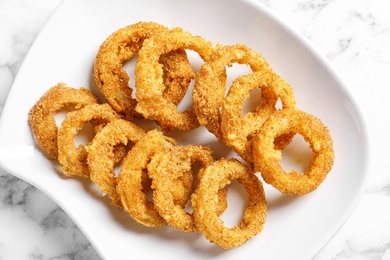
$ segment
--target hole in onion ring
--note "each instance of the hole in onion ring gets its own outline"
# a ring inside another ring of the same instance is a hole
[[[234,207],[230,207],[228,206],[226,210],[221,214],[220,218],[224,223],[226,227],[231,228],[239,225],[243,218],[243,215],[247,207],[248,203],[248,199],[249,197],[247,192],[243,186],[235,180],[233,180],[228,187],[228,196],[227,194],[228,205],[234,205]]]
[[[255,112],[257,107],[259,107],[261,100],[262,95],[261,94],[261,88],[256,88],[252,90],[251,89],[249,96],[244,102],[242,109],[241,117],[250,112]]]
[[[129,77],[129,81],[127,82],[128,86],[132,89],[132,98],[136,99],[135,92],[136,94],[135,81],[135,66],[138,55],[134,55],[131,59],[127,60],[122,63],[122,69],[126,72]]]
[[[91,141],[94,135],[93,124],[89,122],[87,122],[87,123],[83,125],[82,129],[79,131],[74,140],[74,144],[77,146],[80,145],[84,145]],[[69,104],[64,107],[54,115],[54,118],[56,122],[57,127],[60,127],[63,121],[68,113],[77,110],[75,104]]]
[[[152,180],[148,175],[146,171],[144,171],[144,174],[145,178],[143,178],[142,183],[142,191],[146,196],[147,201],[152,202],[153,202],[153,189],[151,188]]]
[[[57,127],[59,128],[61,126],[62,122],[68,113],[73,111],[77,110],[76,108],[76,104],[69,104],[65,106],[54,115],[54,118],[56,122]]]
[[[76,146],[81,145],[85,145],[89,143],[92,139],[95,134],[94,131],[94,127],[92,123],[88,122],[86,123],[85,123],[81,129],[77,134],[74,140],[74,143]]]
[[[113,170],[115,174],[115,178],[116,177],[119,175],[123,162],[123,160],[122,160],[115,165]],[[126,154],[131,150],[134,145],[134,143],[130,141],[129,141],[125,147],[125,154]],[[124,145],[122,144],[117,144],[114,148],[114,150],[117,145]]]
[[[201,166],[201,164],[200,163],[196,161],[197,162],[192,163],[191,166],[191,170],[194,178],[193,179],[192,185],[192,189],[195,191],[199,183],[199,178],[197,177],[199,172],[199,170]]]
[[[193,82],[191,82],[186,93],[182,99],[177,106],[177,108],[178,112],[182,113],[187,110],[193,109],[192,93],[193,87]]]
[[[282,102],[280,98],[279,97],[275,105],[276,109],[280,110],[281,109],[283,108]]]
[[[229,66],[226,67],[226,76],[227,74],[226,83],[226,88],[225,97],[227,93],[234,80],[239,76],[244,75],[251,74],[252,72],[251,68],[246,64],[245,64],[234,63]]]
[[[192,109],[193,106],[192,95],[195,80],[191,80],[190,84],[184,96],[177,106],[178,111],[181,113],[185,111],[185,110]],[[191,68],[194,73],[196,74],[204,62],[197,52],[194,51],[189,49],[186,49],[187,56],[190,63]]]
[[[199,170],[201,166],[199,162],[195,161],[197,162],[192,163],[191,166],[191,170],[193,177],[192,186],[192,190],[194,191],[196,190],[199,183],[199,179],[198,176]],[[191,200],[189,199],[186,204],[184,210],[190,214],[194,213],[193,212]]]
[[[190,49],[186,49],[185,51],[186,51],[188,59],[190,62],[191,69],[192,69],[195,74],[199,71],[200,68],[204,63],[203,59],[200,57],[198,53]]]
[[[309,167],[310,162],[313,156],[312,151],[308,143],[304,139],[302,135],[298,134],[294,136],[292,141],[282,152],[282,156],[281,165],[286,172],[293,170],[297,171],[302,173],[307,171]]]

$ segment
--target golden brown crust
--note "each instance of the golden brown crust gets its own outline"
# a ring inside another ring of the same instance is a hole
[[[105,98],[117,111],[125,114],[129,119],[139,115],[134,111],[137,101],[132,94],[133,90],[128,84],[129,80],[129,76],[122,66],[124,62],[129,60],[139,52],[145,39],[149,39],[152,35],[169,30],[165,27],[155,22],[139,22],[120,29],[111,34],[101,45],[95,60],[93,76],[100,91]],[[178,50],[173,52],[167,53],[161,59],[159,65],[164,68],[164,86],[167,90],[166,98],[176,104],[184,95],[194,75],[188,61],[186,53],[182,50]]]
[[[109,104],[92,104],[78,110],[68,113],[61,125],[61,126],[58,132],[58,160],[60,163],[62,172],[66,176],[70,176],[89,177],[89,172],[87,164],[87,153],[84,145],[75,146],[74,141],[75,137],[85,124],[94,120],[96,124],[104,123],[104,124],[121,118]]]
[[[153,194],[154,203],[160,215],[166,220],[168,224],[177,229],[187,232],[195,232],[197,229],[192,214],[187,212],[183,208],[183,204],[177,204],[173,195],[177,192],[177,188],[183,182],[183,178],[188,178],[187,175],[191,176],[191,189],[185,191],[188,199],[192,193],[192,171],[191,167],[196,163],[200,163],[200,167],[204,167],[214,162],[212,151],[209,147],[193,145],[187,146],[176,146],[169,150],[169,152],[156,154],[148,165],[148,170],[152,179],[152,187],[155,191]]]
[[[115,150],[114,148],[119,144],[127,145],[129,142],[136,143],[141,137],[145,135],[145,131],[129,121],[123,119],[119,119],[109,123],[97,133],[90,144],[85,148],[88,154],[87,161],[91,180],[96,183],[103,193],[107,195],[111,200],[113,205],[120,207],[123,207],[116,189],[117,182],[114,168],[117,163],[116,159]]]
[[[99,89],[109,103],[99,104],[97,98],[85,89],[72,89],[61,83],[49,90],[31,109],[28,120],[37,143],[50,159],[58,159],[64,175],[88,177],[111,199],[112,204],[123,208],[135,221],[149,227],[159,227],[167,225],[186,232],[201,231],[209,241],[227,249],[241,245],[261,231],[266,218],[267,206],[262,183],[253,171],[260,171],[263,179],[283,193],[301,195],[315,190],[322,182],[332,167],[334,158],[333,143],[329,131],[319,119],[297,108],[291,86],[272,70],[263,56],[243,44],[227,46],[219,44],[214,48],[211,42],[177,28],[171,30],[155,22],[139,22],[120,29],[110,35],[100,46],[94,65],[94,78]],[[215,160],[209,147],[198,145],[178,146],[175,140],[163,134],[176,128],[183,131],[192,129],[201,124],[246,161],[242,163],[235,159],[225,159]],[[313,158],[307,171],[303,173],[284,171],[280,164],[282,150],[290,143],[295,134],[301,134],[310,145],[313,152]],[[249,200],[240,224],[232,228],[227,228],[219,217],[226,208],[228,187],[232,180],[237,180],[248,192]],[[193,94],[193,107],[179,113],[177,106],[185,95],[194,76],[187,55],[186,50],[196,51],[204,62],[195,78]],[[227,92],[226,71],[233,63],[246,64],[252,72],[237,77]],[[94,125],[94,137],[90,143],[76,147],[73,140],[87,121]],[[121,65],[138,54],[135,70],[136,100],[128,84],[129,77]],[[261,97],[254,110],[242,115],[244,103],[254,88],[261,88]],[[146,132],[131,121],[135,116],[156,121],[163,131],[155,129]],[[69,112],[58,131],[54,118],[56,111],[69,104],[74,104],[77,111]],[[123,161],[118,178],[113,167]],[[187,212],[189,198],[192,204],[193,214]],[[194,172],[197,162],[200,166],[197,176]],[[150,190],[153,195],[153,200],[147,197]],[[133,143],[133,147],[126,146],[129,141]]]
[[[232,159],[231,160],[221,159],[203,169],[202,176],[200,182],[196,191],[192,197],[193,214],[198,228],[210,242],[214,243],[226,249],[242,245],[250,238],[261,232],[266,219],[267,205],[264,190],[262,184],[249,167],[244,165],[236,160]],[[240,184],[244,186],[249,196],[249,201],[240,224],[228,229],[219,217],[216,210],[218,206],[218,191],[224,188],[230,184],[232,180],[237,180]]]
[[[234,81],[227,94],[223,103],[221,113],[221,125],[222,141],[226,144],[245,160],[250,163],[253,163],[252,152],[252,138],[261,128],[264,123],[276,110],[276,104],[279,99],[283,108],[292,108],[296,105],[292,87],[277,75],[270,70],[262,70],[251,74],[240,76]],[[257,88],[261,89],[261,97],[255,110],[242,115],[242,110],[245,100],[249,97],[250,91]],[[287,134],[282,139],[278,139],[278,144],[282,147],[286,146],[292,139],[293,135]]]
[[[218,45],[210,58],[200,69],[197,74],[193,92],[193,102],[194,110],[197,116],[199,123],[204,126],[220,140],[222,140],[221,123],[221,111],[224,101],[226,89],[226,67],[230,66],[234,63],[243,64],[247,64],[254,71],[269,70],[269,66],[261,54],[255,52],[245,45],[240,44],[228,46]]]
[[[138,103],[135,109],[146,118],[157,121],[164,131],[169,131],[172,129],[189,130],[199,126],[198,121],[193,109],[188,109],[183,112],[179,112],[175,104],[163,98],[163,94],[165,88],[163,80],[163,70],[158,61],[160,56],[174,50],[183,49],[190,49],[199,53],[203,60],[207,60],[212,52],[212,43],[198,36],[194,36],[187,32],[182,31],[181,29],[175,28],[173,30],[154,35],[152,38],[145,40],[139,55],[136,65],[136,82],[137,90],[136,95]]]
[[[257,170],[261,173],[264,180],[283,193],[289,194],[302,195],[306,194],[316,189],[323,181],[332,167],[334,159],[333,142],[329,131],[325,125],[317,118],[312,115],[297,109],[284,109],[274,113],[269,120],[265,123],[260,131],[253,139],[253,152],[254,164]],[[301,134],[310,145],[313,155],[308,169],[303,173],[295,171],[286,172],[279,163],[282,158],[281,150],[275,149],[274,144],[275,138],[281,135],[291,132]]]
[[[176,144],[174,140],[166,137],[159,131],[153,130],[146,133],[132,148],[124,159],[120,173],[117,179],[117,190],[124,208],[130,215],[134,219],[145,226],[154,227],[166,226],[166,222],[159,214],[155,208],[154,203],[148,200],[145,193],[143,191],[144,188],[142,182],[145,177],[147,166],[153,155],[161,152],[165,152]]]
[[[35,137],[37,144],[47,156],[50,160],[56,160],[58,157],[58,151],[57,140],[58,128],[55,119],[55,114],[68,105],[75,105],[76,110],[90,104],[98,104],[98,98],[85,88],[80,88],[78,89],[69,87],[64,83],[60,83],[55,86],[51,87],[37,102],[31,109],[29,113],[28,122]]]

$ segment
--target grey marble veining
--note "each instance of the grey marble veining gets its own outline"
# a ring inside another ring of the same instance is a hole
[[[0,175],[0,226],[1,230],[0,239],[0,259],[100,259],[88,241],[73,222],[62,209],[58,207],[55,203],[44,194],[34,187],[19,179],[1,170]]]
[[[360,105],[370,128],[372,159],[371,171],[365,192],[358,206],[344,226],[315,258],[319,260],[332,259],[342,260],[347,259],[390,259],[390,167],[387,163],[390,125],[390,121],[387,117],[390,81],[388,76],[390,69],[390,0],[358,0],[354,1],[338,0],[259,0],[308,38],[324,56],[328,59],[350,87],[352,93]],[[0,259],[100,259],[95,250],[74,223],[58,205],[36,188],[0,169]],[[39,1],[15,0],[0,0],[0,113],[17,72],[33,41],[59,2],[50,0]]]
[[[57,204],[36,188],[0,169],[0,259],[87,259],[101,259],[89,242],[75,224]],[[24,58],[33,42],[59,1],[0,1],[0,114],[13,81]]]

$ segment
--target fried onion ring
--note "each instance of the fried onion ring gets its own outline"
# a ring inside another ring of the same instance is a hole
[[[286,109],[276,111],[264,124],[258,134],[253,137],[253,153],[254,165],[257,171],[261,172],[264,181],[273,186],[281,192],[286,194],[303,195],[315,190],[323,182],[333,165],[334,159],[333,142],[328,129],[319,119],[312,115],[297,109]],[[290,132],[298,133],[302,135],[305,141],[309,143],[313,153],[308,169],[303,174],[294,170],[286,172],[280,164],[282,157],[282,151],[274,147],[274,138]]]
[[[333,142],[328,129],[317,117],[297,109],[292,87],[273,71],[262,55],[243,44],[213,46],[210,41],[177,28],[170,29],[154,22],[138,22],[114,31],[100,46],[93,66],[93,78],[106,104],[99,104],[99,99],[85,88],[73,89],[62,82],[48,90],[31,109],[28,116],[28,122],[39,147],[49,159],[58,159],[62,171],[65,176],[89,177],[109,200],[137,222],[148,227],[169,226],[185,232],[202,232],[208,241],[226,249],[242,245],[248,240],[262,231],[267,216],[267,202],[261,179],[284,194],[303,195],[315,190],[324,180],[333,166],[334,160]],[[181,136],[180,131],[191,130],[199,126],[203,126],[220,141],[236,152],[243,160],[222,158],[216,161],[209,146],[189,144],[180,147],[175,140],[164,134],[177,129],[173,134],[181,143],[188,143],[187,136]],[[282,153],[296,134],[301,135],[310,146],[312,154],[308,168],[301,173],[294,170],[287,172],[281,165]],[[233,181],[243,185],[249,196],[244,205],[241,221],[235,227],[228,227],[221,216],[228,206],[228,189]],[[227,84],[227,69],[236,63],[248,66],[250,72],[236,76],[231,85]],[[69,104],[77,110],[69,112],[58,129],[54,117],[55,113]],[[85,133],[87,122],[93,125],[94,138],[85,144],[76,145],[80,136]],[[202,60],[200,69],[195,75],[187,55],[196,52]],[[253,110],[246,112],[245,104],[255,88],[262,92],[257,104],[250,103]],[[135,59],[135,85],[131,87],[127,61]],[[192,94],[192,107],[186,100],[190,83],[194,83]],[[154,129],[147,132],[134,123],[141,121],[144,129]],[[179,111],[178,106],[190,105],[184,112]]]
[[[185,32],[178,28],[176,28],[170,31],[157,34],[150,38],[145,40],[141,49],[139,55],[136,65],[136,82],[137,90],[136,95],[138,103],[135,109],[146,118],[157,121],[164,131],[169,131],[172,129],[189,130],[198,126],[199,124],[193,109],[188,109],[182,113],[178,111],[176,104],[164,99],[163,95],[165,87],[163,80],[163,70],[159,62],[160,56],[172,51],[180,49],[189,49],[197,52],[204,61],[207,61],[210,56],[213,49],[211,42],[204,39],[199,36],[192,36],[189,32]]]
[[[158,227],[165,226],[167,223],[159,214],[155,208],[154,203],[148,200],[146,195],[143,191],[144,188],[142,183],[145,178],[145,172],[147,171],[147,167],[152,157],[156,154],[162,152],[167,152],[171,147],[176,145],[176,142],[172,139],[165,136],[159,130],[151,130],[144,135],[132,148],[128,153],[123,161],[120,173],[117,178],[117,190],[124,208],[135,221],[149,227]],[[177,190],[177,193],[183,194],[182,190]]]
[[[55,114],[67,105],[75,105],[76,110],[88,105],[98,103],[98,98],[85,88],[80,88],[78,89],[69,87],[64,83],[60,83],[55,86],[51,87],[38,101],[32,108],[29,113],[28,122],[36,139],[37,144],[47,156],[50,160],[56,160],[58,157],[58,151],[57,140],[58,128],[55,119]]]
[[[227,159],[221,159],[203,169],[202,175],[197,190],[192,196],[193,214],[198,228],[205,236],[209,241],[227,249],[241,245],[249,239],[262,231],[266,217],[267,205],[265,197],[265,193],[261,182],[253,173],[250,167],[246,166],[235,159],[225,160]],[[249,201],[240,224],[231,228],[227,228],[219,217],[216,211],[218,204],[218,191],[224,188],[230,184],[232,180],[236,180],[245,187],[249,195]]]
[[[87,159],[89,170],[91,180],[96,183],[102,192],[107,195],[113,205],[120,207],[122,207],[121,201],[116,189],[116,173],[113,171],[116,163],[114,149],[119,144],[127,145],[129,141],[135,143],[146,133],[143,129],[128,121],[123,119],[119,119],[109,123],[98,132],[93,139],[90,145],[85,147],[87,151],[88,155]]]
[[[252,71],[257,71],[270,70],[268,63],[266,61],[261,54],[255,52],[245,45],[240,44],[228,46],[218,45],[210,59],[204,63],[196,75],[196,79],[193,92],[193,100],[194,110],[197,116],[199,123],[204,126],[220,140],[222,140],[221,123],[221,109],[223,105],[226,89],[226,81],[227,77],[226,72],[226,66],[231,66],[232,63],[245,64],[249,65]]]
[[[240,76],[234,81],[228,92],[222,105],[221,120],[221,129],[223,142],[226,144],[245,160],[251,163],[253,162],[251,141],[254,134],[259,131],[264,123],[272,114],[276,109],[276,103],[280,98],[282,108],[293,108],[296,104],[293,92],[292,87],[277,75],[271,71],[265,71],[255,72],[251,74]],[[261,88],[261,99],[254,112],[249,112],[242,116],[242,108],[246,99],[250,95],[250,91],[257,88]],[[283,139],[278,138],[277,142],[281,149],[288,145],[294,135],[287,133]]]
[[[88,105],[78,110],[68,113],[62,123],[58,133],[58,160],[60,163],[63,174],[68,177],[72,176],[89,177],[89,171],[87,163],[87,153],[84,145],[75,146],[74,141],[75,138],[78,133],[87,122],[93,122],[94,124],[105,124],[111,121],[117,120],[121,118],[109,104],[91,104],[93,105]],[[102,125],[97,126],[101,129]],[[119,153],[123,154],[124,150]]]
[[[191,213],[186,212],[183,208],[181,204],[176,204],[174,196],[177,181],[182,183],[182,179],[191,172],[191,166],[198,162],[201,168],[208,166],[215,161],[212,155],[212,151],[209,147],[197,145],[189,145],[187,146],[176,146],[169,150],[169,152],[156,154],[148,165],[148,170],[152,180],[152,187],[154,190],[153,197],[155,206],[159,213],[167,222],[171,226],[179,230],[187,232],[196,232],[197,230],[194,218]],[[220,214],[227,208],[227,199],[226,201],[227,190],[225,189],[218,194],[219,196],[218,213]]]
[[[139,22],[120,29],[111,34],[101,45],[95,60],[93,73],[95,81],[101,93],[107,100],[118,112],[122,112],[130,119],[135,116],[139,116],[134,110],[137,103],[136,99],[132,97],[132,88],[128,86],[129,76],[122,67],[124,62],[129,60],[137,54],[141,48],[144,40],[155,34],[169,30],[167,28],[154,22]],[[194,76],[185,51],[179,49],[172,52],[168,52],[164,55],[156,62],[164,69],[164,87],[165,93],[164,98],[176,104],[181,100]]]

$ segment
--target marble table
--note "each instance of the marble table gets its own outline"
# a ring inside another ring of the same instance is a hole
[[[346,223],[327,245],[319,253],[314,259],[390,259],[390,167],[388,163],[388,146],[390,142],[390,120],[387,114],[387,106],[390,96],[390,81],[388,77],[390,70],[390,1],[384,0],[258,0],[291,24],[307,37],[331,63],[346,82],[361,108],[366,119],[370,136],[371,164],[369,168],[370,173],[365,191],[359,204]],[[94,248],[63,210],[38,189],[0,169],[0,259],[100,259]],[[60,1],[56,0],[0,0],[0,115],[13,81],[24,58],[35,38]]]

